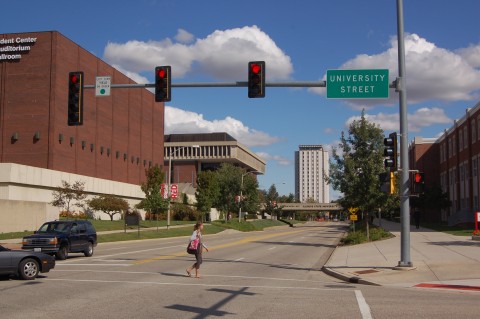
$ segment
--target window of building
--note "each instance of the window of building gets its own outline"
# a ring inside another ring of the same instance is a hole
[[[459,151],[462,151],[463,149],[463,133],[461,129],[459,132]]]
[[[475,120],[472,120],[471,123],[471,144],[474,144],[477,138],[476,134],[477,130],[476,129]]]
[[[468,128],[466,125],[463,130],[463,137],[464,141],[463,142],[464,148],[468,148]]]
[[[448,138],[448,158],[452,157],[452,142],[451,138]]]
[[[477,133],[478,131],[477,135],[477,139],[480,140],[480,116],[478,117],[477,118]]]
[[[457,136],[453,135],[452,140],[452,153],[453,151],[452,155],[455,156],[456,154],[456,137]]]

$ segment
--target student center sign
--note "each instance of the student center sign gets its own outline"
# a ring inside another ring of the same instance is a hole
[[[0,62],[11,60],[19,60],[22,58],[22,54],[27,53],[31,50],[32,45],[36,43],[37,38],[31,37],[14,37],[10,38],[4,38],[0,39]]]

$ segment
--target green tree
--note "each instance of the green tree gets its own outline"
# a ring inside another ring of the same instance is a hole
[[[197,187],[195,195],[196,195],[197,209],[202,215],[202,220],[204,220],[205,214],[210,212],[211,209],[215,204],[220,193],[220,191],[216,177],[216,173],[212,171],[203,171],[198,174],[197,179]]]
[[[168,208],[169,200],[162,197],[161,190],[161,186],[164,181],[164,174],[158,165],[145,169],[146,181],[141,184],[141,189],[145,194],[145,198],[135,207],[143,209],[151,213],[156,215],[162,212],[165,212]]]
[[[70,208],[73,204],[72,201],[76,201],[75,207],[83,207],[82,202],[87,196],[84,189],[85,182],[81,181],[76,181],[72,184],[71,184],[64,180],[61,180],[62,186],[57,187],[53,193],[52,192],[53,200],[50,204],[56,207],[60,207],[70,213]]]
[[[214,206],[223,214],[225,219],[229,212],[238,212],[241,204],[242,212],[256,213],[259,207],[258,192],[258,183],[255,177],[245,171],[245,170],[228,163],[224,163],[215,173],[219,191],[219,195],[216,199]],[[240,195],[242,193],[243,200],[239,203],[235,203],[235,197]],[[243,177],[243,188],[242,185],[242,175]]]
[[[272,219],[274,215],[278,217],[281,213],[282,209],[282,207],[279,202],[279,194],[274,184],[272,184],[269,189],[269,190],[264,193],[264,200],[265,198],[264,206],[265,204],[264,212],[270,215]]]
[[[289,195],[283,195],[279,196],[278,201],[281,203],[295,203],[295,195],[293,193],[289,193]]]
[[[328,183],[332,185],[333,189],[337,190],[343,193],[343,198],[339,201],[343,207],[347,208],[352,207],[358,208],[361,212],[365,214],[368,221],[368,214],[378,211],[379,208],[384,208],[388,205],[392,206],[393,201],[397,207],[399,204],[398,197],[384,194],[380,191],[379,182],[379,174],[385,171],[383,163],[383,142],[384,134],[383,130],[373,123],[368,122],[363,111],[359,120],[355,120],[350,124],[347,137],[343,131],[338,148],[334,148],[330,165],[329,177],[326,177]]]
[[[104,195],[100,195],[88,201],[88,204],[90,208],[97,211],[101,211],[110,216],[112,222],[115,214],[121,214],[129,209],[129,205],[127,201],[123,199],[118,196],[110,194],[106,194]]]

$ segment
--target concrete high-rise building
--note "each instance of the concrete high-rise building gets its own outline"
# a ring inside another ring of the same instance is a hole
[[[329,175],[329,158],[328,151],[325,150],[322,145],[299,145],[299,151],[295,151],[295,198],[301,202],[306,202],[310,200],[320,203],[330,203],[329,192],[329,186],[326,182],[324,177]]]

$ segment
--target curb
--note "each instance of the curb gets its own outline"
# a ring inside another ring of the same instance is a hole
[[[379,284],[372,281],[369,281],[357,276],[349,276],[344,274],[340,272],[335,271],[328,267],[324,266],[323,266],[321,270],[326,274],[349,283],[361,284],[365,285],[378,286],[383,286]]]

